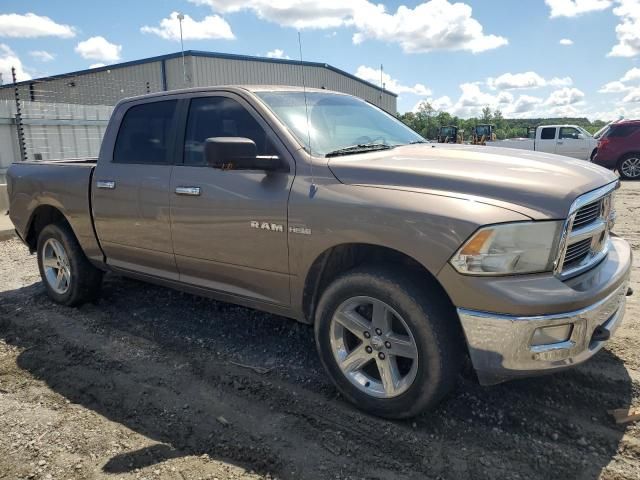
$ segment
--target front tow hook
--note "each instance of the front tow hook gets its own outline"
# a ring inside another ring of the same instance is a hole
[[[600,342],[607,341],[610,339],[611,333],[610,331],[602,326],[597,326],[599,327],[596,327],[593,333],[591,340],[593,342]]]
[[[627,297],[632,296],[634,292],[633,288],[632,287],[628,287],[626,294]]]

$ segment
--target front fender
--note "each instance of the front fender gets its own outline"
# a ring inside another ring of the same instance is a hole
[[[492,205],[463,199],[383,188],[348,185],[329,181],[318,187],[315,196],[309,196],[308,184],[301,182],[292,188],[289,210],[289,252],[292,283],[292,305],[294,309],[301,308],[305,279],[309,270],[319,256],[333,247],[344,244],[365,244],[385,247],[407,255],[420,264],[435,277],[459,247],[480,226],[493,223],[530,220],[530,218],[510,210]],[[310,234],[291,233],[294,227],[309,228]]]

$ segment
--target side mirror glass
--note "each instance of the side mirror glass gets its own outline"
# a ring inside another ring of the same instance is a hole
[[[239,137],[213,137],[206,140],[204,153],[207,164],[211,167],[226,170],[262,170],[267,171],[278,170],[281,164],[277,156],[259,157],[257,154],[257,148],[255,142],[249,138]]]

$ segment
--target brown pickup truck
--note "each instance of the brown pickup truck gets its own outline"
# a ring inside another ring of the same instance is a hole
[[[393,117],[360,99],[334,92],[283,87],[223,87],[178,91],[127,99],[117,104],[96,160],[13,164],[8,173],[10,215],[18,234],[36,255],[45,287],[53,300],[70,307],[97,297],[104,272],[109,271],[275,313],[314,325],[319,357],[339,390],[357,406],[382,417],[408,417],[435,405],[453,386],[463,360],[469,358],[483,385],[572,366],[593,356],[622,322],[632,258],[629,243],[611,233],[615,219],[614,194],[619,182],[611,172],[589,163],[555,155],[488,147],[430,144]]]

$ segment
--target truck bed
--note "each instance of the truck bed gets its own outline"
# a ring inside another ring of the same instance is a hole
[[[96,158],[87,158],[78,159],[43,161],[34,161],[15,163],[10,167],[7,175],[10,204],[9,216],[16,227],[17,233],[23,238],[28,240],[30,228],[35,218],[46,213],[47,206],[53,207],[61,212],[69,223],[85,253],[90,257],[98,255],[100,251],[93,227],[91,211],[90,188],[93,172],[96,165]]]

